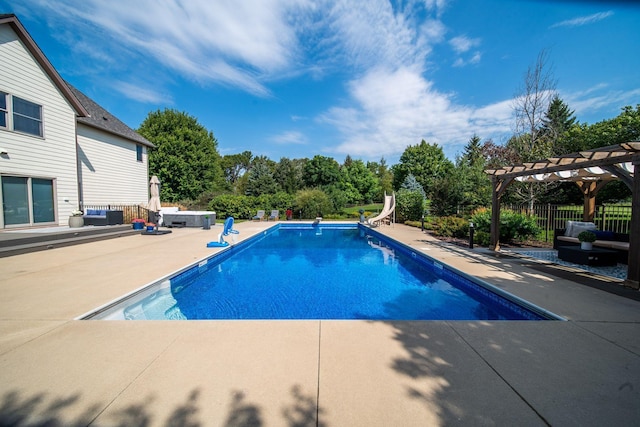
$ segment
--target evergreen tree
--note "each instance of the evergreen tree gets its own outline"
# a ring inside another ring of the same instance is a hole
[[[280,189],[273,175],[271,164],[272,162],[265,156],[260,156],[255,158],[248,172],[248,177],[245,192],[246,195],[258,196],[264,194],[275,194]]]
[[[408,190],[409,191],[416,192],[420,193],[424,200],[426,196],[425,192],[422,186],[416,179],[414,175],[410,173],[405,179],[402,184],[400,189]]]
[[[545,115],[542,120],[541,137],[549,140],[555,154],[558,155],[567,154],[571,151],[566,151],[566,147],[563,146],[562,142],[563,138],[576,122],[574,111],[570,110],[569,106],[556,94],[552,99]]]

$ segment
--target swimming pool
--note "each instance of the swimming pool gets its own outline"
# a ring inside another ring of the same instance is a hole
[[[359,224],[328,224],[280,223],[258,235],[230,247],[213,256],[132,294],[120,302],[111,304],[84,318],[101,319],[156,320],[217,319],[357,319],[380,320],[537,320],[554,319],[554,315],[440,263],[427,256]]]

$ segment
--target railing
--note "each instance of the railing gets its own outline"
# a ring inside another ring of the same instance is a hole
[[[541,205],[534,205],[533,213],[537,219],[538,226],[545,231],[546,241],[552,237],[549,232],[555,229],[565,228],[567,220],[579,221],[583,220],[583,205],[555,205],[549,204]],[[597,205],[595,208],[594,219],[593,221],[600,230],[604,230],[627,234],[630,232],[631,212],[631,205]],[[501,209],[508,209],[522,213],[529,213],[529,209],[528,205],[503,205]]]
[[[141,206],[137,205],[129,205],[107,204],[83,204],[83,210],[85,211],[88,209],[94,209],[101,210],[105,209],[110,210],[119,210],[123,211],[123,220],[124,224],[128,224],[135,218],[141,218],[148,221],[149,210]]]

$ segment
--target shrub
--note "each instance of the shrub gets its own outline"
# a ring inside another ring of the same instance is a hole
[[[445,217],[434,217],[431,222],[432,229],[437,236],[447,237],[466,238],[469,234],[469,221],[463,218],[452,216],[447,216]]]
[[[506,243],[512,241],[520,241],[537,236],[540,231],[535,217],[519,213],[509,210],[502,210],[500,218],[500,242]],[[478,239],[484,239],[484,232],[490,237],[491,215],[491,211],[483,208],[478,210],[472,215],[471,219],[477,232]]]
[[[331,200],[327,194],[321,190],[317,189],[311,190],[301,190],[296,193],[294,204],[295,212],[300,212],[303,218],[307,219],[314,218],[319,214],[323,215],[331,213],[333,210],[333,205]]]
[[[420,220],[424,212],[424,199],[422,195],[419,191],[414,191],[402,189],[396,193],[396,218],[398,222],[403,222],[408,220],[412,221],[416,221]]]
[[[225,218],[232,216],[237,219],[247,219],[255,215],[257,209],[255,206],[255,198],[249,196],[228,194],[216,197],[209,203],[208,208],[216,212],[217,218]]]

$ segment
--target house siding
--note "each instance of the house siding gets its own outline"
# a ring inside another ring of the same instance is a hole
[[[9,25],[0,25],[0,90],[38,104],[42,106],[43,126],[43,138],[0,129],[0,146],[9,154],[0,158],[0,174],[7,175],[53,179],[56,199],[56,220],[59,225],[65,225],[71,212],[79,206],[76,164],[76,116],[73,108],[24,45]],[[0,212],[0,226],[4,227],[2,213]]]
[[[146,204],[148,200],[148,185],[147,148],[143,147],[143,161],[138,163],[136,153],[136,144],[132,142],[89,126],[79,123],[77,131],[78,135],[78,160],[80,171],[80,178],[82,182],[83,201],[85,205],[126,204]]]

